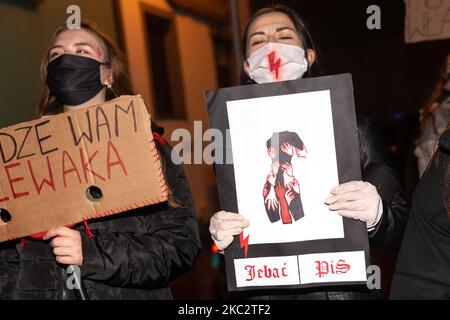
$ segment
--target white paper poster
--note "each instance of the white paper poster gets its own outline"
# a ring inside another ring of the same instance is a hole
[[[239,212],[250,221],[250,225],[244,232],[245,239],[249,234],[249,244],[279,243],[344,237],[342,217],[328,209],[324,201],[330,194],[330,190],[339,184],[330,97],[330,91],[315,92],[233,101],[227,103],[236,182],[236,189]],[[274,133],[279,133],[280,156],[278,168],[272,169],[273,161],[267,147],[267,141],[273,137]],[[295,140],[303,143],[303,148],[297,146],[297,150],[301,149],[298,156],[294,151],[292,157],[282,158],[287,154],[283,150],[284,141],[291,145],[295,144]],[[272,185],[268,180],[270,174],[278,175],[280,179],[274,177]],[[270,217],[271,208],[278,217],[277,221]],[[291,168],[286,170],[285,163],[291,161]],[[292,199],[289,204],[289,195],[295,195],[298,199]],[[285,188],[288,183],[295,184],[293,188]],[[300,205],[290,207],[297,200]],[[281,191],[285,197],[279,196]]]

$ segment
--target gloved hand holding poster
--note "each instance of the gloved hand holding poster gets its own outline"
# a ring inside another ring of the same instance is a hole
[[[365,284],[367,280],[366,270],[369,260],[369,249],[366,225],[362,222],[344,218],[337,213],[330,211],[325,201],[333,187],[349,181],[361,180],[360,159],[351,75],[339,75],[266,84],[260,84],[221,89],[205,93],[211,127],[219,130],[229,139],[221,145],[216,141],[216,153],[221,154],[224,159],[232,159],[232,163],[215,163],[221,210],[242,214],[250,223],[225,252],[226,266],[229,290],[248,290],[274,288],[300,288],[318,286]]]

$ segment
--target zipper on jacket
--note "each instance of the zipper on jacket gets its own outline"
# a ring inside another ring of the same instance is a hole
[[[66,268],[62,267],[58,267],[60,270],[60,286],[61,296],[61,300],[68,300],[68,296],[67,289],[68,291],[67,284],[67,275]]]

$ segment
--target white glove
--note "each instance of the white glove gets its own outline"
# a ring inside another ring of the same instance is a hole
[[[366,222],[368,231],[372,231],[381,219],[383,211],[383,207],[381,198],[378,193],[376,187],[367,182],[359,181],[353,181],[351,182],[345,183],[331,190],[332,196],[326,199],[325,202],[331,211],[337,211],[342,216],[349,218]]]
[[[219,251],[223,251],[231,244],[233,240],[233,236],[241,234],[244,228],[247,228],[249,225],[249,221],[239,214],[230,212],[220,211],[213,215],[210,221],[210,225],[209,229],[211,236]]]

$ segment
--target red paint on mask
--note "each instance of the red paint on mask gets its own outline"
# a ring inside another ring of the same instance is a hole
[[[279,69],[281,65],[281,60],[279,57],[275,62],[275,51],[271,53],[268,55],[269,61],[270,71],[274,73],[275,73],[275,79],[278,80],[279,80]]]

